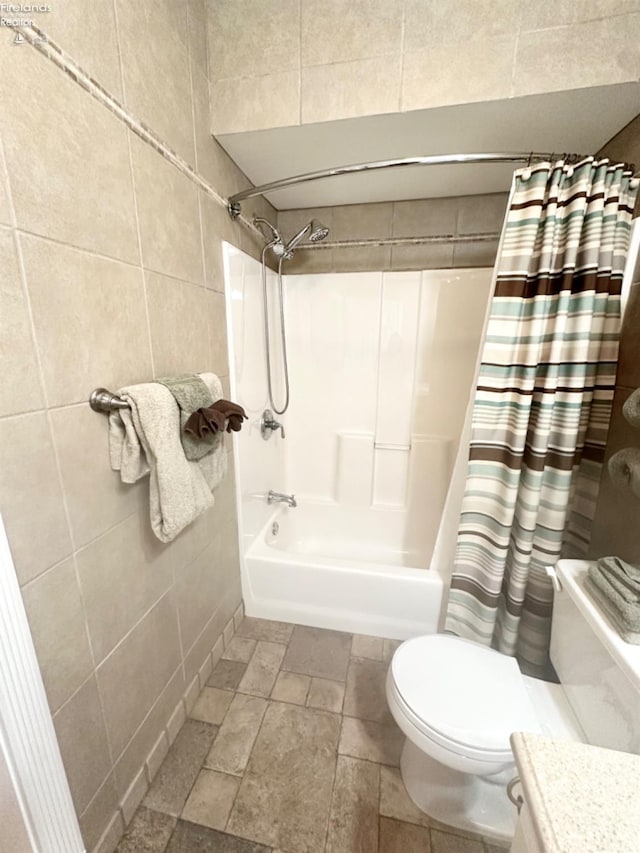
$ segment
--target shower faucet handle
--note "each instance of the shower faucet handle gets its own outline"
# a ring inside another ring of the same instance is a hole
[[[269,439],[273,431],[280,429],[282,438],[285,439],[285,432],[283,424],[275,420],[272,410],[268,409],[265,409],[262,415],[260,426],[262,438],[265,440]]]

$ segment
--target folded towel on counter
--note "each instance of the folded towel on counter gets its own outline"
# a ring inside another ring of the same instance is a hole
[[[588,572],[588,576],[592,583],[607,600],[618,615],[621,622],[626,626],[628,630],[640,632],[640,596],[636,596],[633,601],[629,601],[621,594],[617,585],[617,581],[603,574],[596,565],[590,565]]]
[[[223,429],[226,423],[226,432],[237,431],[241,429],[243,420],[248,417],[242,407],[230,401],[220,399],[211,406],[201,408],[190,416],[184,427],[184,431],[196,437],[202,439]]]
[[[213,431],[201,436],[195,436],[185,428],[192,414],[199,409],[211,406],[215,401],[219,401],[222,395],[222,387],[218,378],[213,373],[204,373],[199,375],[189,374],[158,379],[157,382],[166,386],[171,392],[180,410],[180,440],[187,460],[196,461],[202,458],[214,449],[221,439]]]
[[[189,524],[214,504],[213,491],[226,474],[227,456],[223,441],[218,440],[215,447],[197,461],[188,461],[181,444],[180,410],[171,391],[163,384],[151,382],[122,388],[118,392],[129,404],[130,408],[111,412],[109,416],[109,434],[111,467],[119,472],[124,483],[134,483],[149,473],[150,479],[150,519],[153,532],[162,542],[170,542]],[[212,374],[204,374],[205,385],[209,376],[219,382]]]
[[[610,600],[606,596],[593,582],[589,576],[585,583],[585,587],[600,609],[607,617],[614,628],[625,642],[636,645],[640,645],[640,631],[630,629],[622,619],[620,615],[612,605]]]
[[[607,574],[615,576],[628,585],[640,593],[640,566],[634,565],[626,562],[616,556],[609,556],[598,559],[597,563],[600,570]]]

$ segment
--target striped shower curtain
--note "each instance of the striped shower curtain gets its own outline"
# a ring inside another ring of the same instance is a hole
[[[620,291],[638,182],[625,167],[589,158],[576,165],[546,163],[516,172],[496,267],[496,285],[487,327],[473,413],[469,460],[445,630],[517,656],[535,668],[547,664],[553,592],[544,568],[561,557],[586,554],[610,417],[616,374],[620,320]]]

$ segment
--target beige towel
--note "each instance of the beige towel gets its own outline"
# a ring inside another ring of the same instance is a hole
[[[227,456],[222,435],[216,447],[207,455],[197,461],[188,461],[183,451],[180,436],[180,411],[171,392],[161,384],[152,382],[122,388],[117,393],[129,402],[130,408],[109,413],[110,456],[112,469],[119,471],[123,482],[132,483],[150,474],[150,521],[154,534],[164,543],[170,542],[189,524],[214,504],[213,492],[226,473]],[[203,374],[202,378],[215,394],[222,395],[219,380],[212,374]]]

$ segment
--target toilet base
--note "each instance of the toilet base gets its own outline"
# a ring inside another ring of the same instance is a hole
[[[446,766],[428,756],[407,738],[404,744],[400,765],[403,782],[411,799],[418,808],[437,821],[502,842],[510,842],[514,835],[517,816],[516,810],[507,797],[506,786],[515,774],[515,766],[490,777],[462,773]]]

